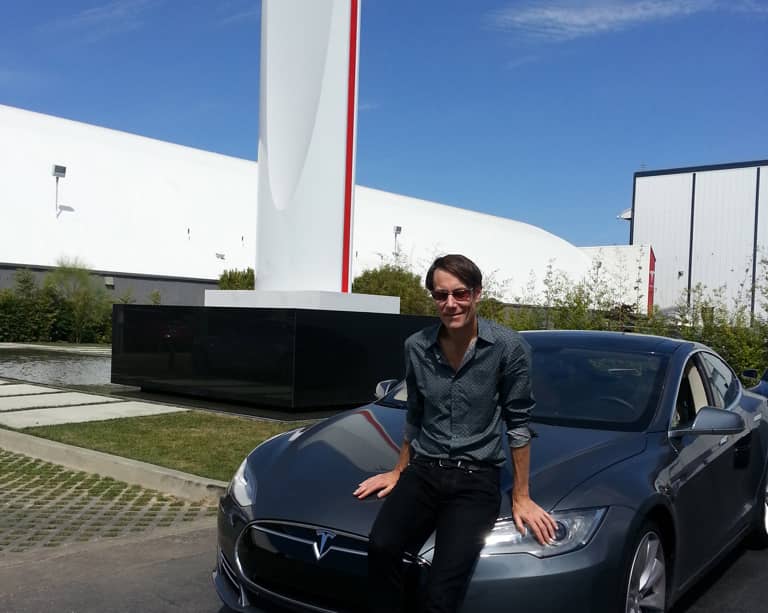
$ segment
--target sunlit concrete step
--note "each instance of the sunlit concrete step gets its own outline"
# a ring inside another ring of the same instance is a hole
[[[38,394],[22,396],[10,396],[0,397],[0,412],[37,408],[69,406],[102,403],[121,402],[122,399],[77,392],[57,392],[48,394]]]
[[[28,427],[97,421],[127,417],[135,417],[184,411],[188,410],[179,407],[134,401],[126,401],[97,404],[9,412],[0,414],[0,424],[13,428],[23,428]]]
[[[0,397],[11,396],[17,396],[54,393],[60,393],[61,390],[44,386],[21,383],[13,383],[7,382],[0,387]]]

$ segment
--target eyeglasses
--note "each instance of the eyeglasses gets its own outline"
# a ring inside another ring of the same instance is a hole
[[[443,290],[434,290],[430,292],[433,299],[438,302],[443,302],[447,301],[449,296],[453,296],[454,300],[458,302],[466,302],[471,299],[474,291],[473,288],[459,288],[451,291]]]

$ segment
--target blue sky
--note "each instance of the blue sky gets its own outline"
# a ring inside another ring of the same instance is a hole
[[[768,159],[768,0],[541,0],[536,2],[491,0],[362,0],[357,183],[536,224],[578,245],[622,244],[628,241],[628,224],[615,216],[631,204],[632,174],[637,170]],[[0,103],[255,160],[257,147],[260,0],[27,0],[4,3],[0,32]]]

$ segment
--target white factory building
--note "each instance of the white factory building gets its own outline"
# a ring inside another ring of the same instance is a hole
[[[699,285],[709,296],[718,291],[727,307],[732,307],[738,302],[754,313],[762,309],[760,286],[765,284],[766,266],[760,262],[768,256],[768,160],[642,172],[635,173],[631,217],[630,243],[637,245],[651,244],[656,258],[654,303],[665,309],[686,297]]]
[[[163,304],[203,304],[203,289],[214,287],[223,270],[254,267],[257,214],[258,172],[256,162],[213,153],[104,128],[0,105],[0,212],[0,287],[11,286],[13,271],[22,266],[43,272],[64,258],[75,258],[102,276],[106,287],[117,295],[130,288],[136,303],[147,303],[150,291],[161,291]],[[438,253],[465,252],[503,288],[505,299],[512,302],[542,291],[547,270],[559,271],[574,283],[586,278],[596,256],[617,281],[614,290],[621,301],[645,307],[653,277],[651,248],[656,240],[646,204],[653,190],[639,176],[635,203],[634,246],[581,249],[544,230],[525,223],[356,185],[353,227],[352,276],[391,260],[395,252],[417,271],[423,271]],[[285,249],[303,249],[301,243]],[[664,270],[664,280],[674,274]]]

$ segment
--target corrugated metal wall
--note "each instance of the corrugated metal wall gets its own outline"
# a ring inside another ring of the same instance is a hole
[[[748,306],[751,301],[752,257],[754,238],[755,194],[755,168],[743,168],[696,173],[691,277],[693,286],[700,284],[710,291],[722,288],[722,297],[730,307],[735,301]]]
[[[636,181],[632,244],[651,244],[657,259],[655,282],[655,303],[663,308],[674,305],[688,288],[688,267],[692,182],[692,174],[676,174],[648,177],[638,177]]]
[[[657,258],[655,282],[656,292],[655,304],[665,310],[686,299],[688,290],[700,284],[710,293],[719,292],[726,305],[732,308],[739,304],[750,310],[752,306],[753,278],[756,283],[756,308],[761,309],[762,299],[759,289],[768,268],[760,262],[768,256],[768,202],[765,166],[760,167],[758,162],[713,167],[706,167],[635,174],[632,244],[651,244]],[[762,187],[758,188],[758,175],[762,178]]]
[[[764,262],[768,257],[768,165],[759,167],[759,174],[755,179],[756,186],[759,190],[758,199],[757,247],[756,261],[757,259],[756,279],[758,286],[764,287],[768,281],[768,264]],[[765,299],[765,292],[756,291],[755,312],[768,316],[768,303]],[[759,177],[759,185],[756,184]]]

